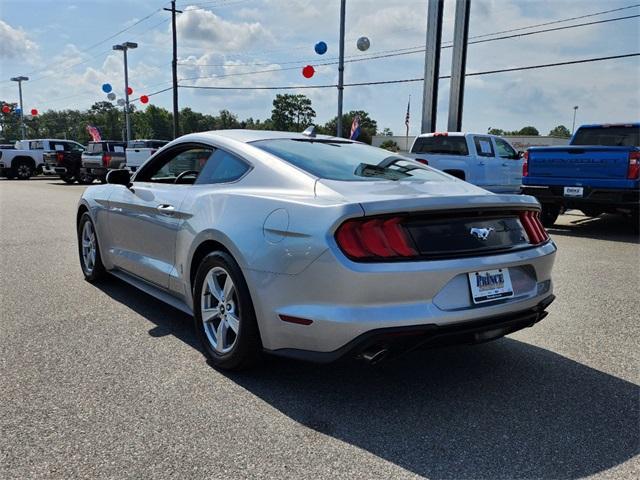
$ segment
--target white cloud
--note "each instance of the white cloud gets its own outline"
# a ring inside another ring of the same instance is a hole
[[[36,53],[38,49],[38,45],[28,37],[28,35],[20,28],[15,28],[0,19],[0,58],[5,59],[24,58]]]

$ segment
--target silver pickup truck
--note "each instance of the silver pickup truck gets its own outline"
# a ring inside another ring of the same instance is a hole
[[[81,160],[80,175],[86,178],[93,178],[105,182],[107,173],[111,169],[119,169],[124,168],[126,161],[125,148],[126,142],[120,141],[102,140],[104,141],[89,142],[87,148],[82,154]]]
[[[523,161],[520,154],[504,139],[495,135],[455,132],[421,134],[415,138],[408,156],[439,170],[495,193],[520,193],[522,181],[522,167]]]

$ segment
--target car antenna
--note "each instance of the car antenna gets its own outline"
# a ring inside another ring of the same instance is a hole
[[[312,124],[310,126],[305,129],[302,133],[303,135],[313,138],[317,137],[316,136],[316,125]]]

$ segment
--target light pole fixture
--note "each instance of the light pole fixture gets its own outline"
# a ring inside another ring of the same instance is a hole
[[[18,82],[19,90],[20,113],[21,139],[24,139],[26,135],[26,130],[24,122],[24,111],[23,104],[22,87],[21,85],[23,81],[28,81],[30,77],[22,76],[13,77],[9,80],[13,81]]]
[[[134,49],[138,47],[138,44],[133,42],[125,42],[121,44],[113,45],[113,50],[122,51],[124,56],[124,62],[125,104],[124,108],[125,110],[126,136],[126,143],[130,140],[131,135],[129,95],[128,90],[129,89],[128,74],[127,51],[130,49]]]
[[[573,107],[574,110],[573,121],[572,132],[571,130],[572,136],[575,131],[576,114],[579,107],[577,105]]]

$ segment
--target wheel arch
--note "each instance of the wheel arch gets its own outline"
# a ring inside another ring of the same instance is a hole
[[[217,240],[209,239],[205,239],[197,246],[192,255],[189,264],[189,288],[190,292],[193,292],[195,277],[199,265],[208,254],[215,251],[222,251],[228,254],[237,262],[234,256],[226,246]]]
[[[15,157],[14,157],[11,164],[12,168],[16,168],[19,162],[24,161],[26,161],[33,168],[35,173],[36,166],[36,162],[32,157],[24,155],[20,155]]]

